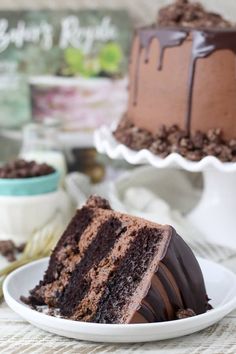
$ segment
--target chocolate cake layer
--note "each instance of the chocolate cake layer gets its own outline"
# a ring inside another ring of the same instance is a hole
[[[32,302],[36,305],[45,304],[52,306],[59,306],[58,302],[62,300],[62,294],[69,284],[72,274],[72,272],[76,270],[87,251],[87,249],[94,251],[94,242],[96,242],[95,247],[100,238],[99,234],[102,234],[104,230],[109,223],[115,227],[116,223],[113,225],[111,220],[112,216],[111,213],[103,213],[103,209],[96,209],[86,206],[79,210],[69,225],[66,231],[61,238],[51,256],[48,268],[43,279],[40,283],[31,293]],[[98,236],[97,242],[94,240]],[[119,236],[118,234],[114,234],[114,236]],[[87,264],[87,271],[89,267]]]
[[[96,265],[88,271],[87,277],[90,281],[90,288],[88,293],[77,306],[71,318],[78,320],[81,319],[92,322],[100,302],[103,297],[104,293],[107,289],[107,284],[118,268],[120,263],[127,252],[130,252],[130,248],[136,243],[137,233],[135,230],[142,226],[148,227],[144,220],[141,224],[137,218],[131,218],[126,215],[115,213],[126,227],[125,231],[117,241],[108,255],[104,257],[100,264]],[[162,227],[162,235],[159,240],[165,238],[168,245],[169,231],[167,227]],[[163,248],[164,244],[158,248],[162,256],[165,251]]]
[[[81,260],[76,266],[74,270],[67,286],[65,290],[61,295],[58,302],[58,305],[61,309],[61,314],[64,316],[72,316],[76,308],[81,301],[87,293],[90,288],[92,279],[88,277],[86,280],[86,277],[88,272],[92,267],[96,267],[107,255],[112,248],[113,248],[115,243],[118,239],[126,230],[126,226],[117,218],[111,216],[110,218],[101,225],[98,231],[96,236],[86,250],[84,256]]]
[[[48,305],[50,309],[57,308],[61,316],[75,320],[87,321],[101,323],[129,323],[172,320],[177,318],[178,311],[190,309],[195,314],[204,313],[208,308],[208,302],[200,268],[192,252],[170,226],[163,226],[132,216],[113,211],[105,200],[93,196],[84,207],[77,212],[52,254],[48,268],[43,279],[36,288],[31,291],[29,301],[32,306],[43,305]]]
[[[76,264],[76,261],[79,261],[81,257],[79,251],[81,247],[80,244],[80,239],[84,232],[92,222],[93,216],[93,209],[83,208],[74,216],[55,248],[51,255],[48,268],[44,276],[44,278],[31,292],[31,296],[30,298],[33,305],[42,305],[47,304],[52,306],[56,306],[56,296],[58,292],[64,288],[68,281],[71,272],[74,268]]]
[[[201,295],[206,294],[203,277],[199,278],[199,266],[197,261],[192,260],[193,255],[190,249],[176,233],[171,227],[171,240],[165,256],[156,254],[161,239],[161,235],[157,230],[145,228],[139,230],[137,237],[123,258],[114,276],[109,279],[98,307],[97,313],[91,321],[102,323],[114,323],[127,322],[132,323],[147,322],[158,322],[176,319],[176,314],[179,309],[185,309],[189,308],[196,314],[204,313],[208,308],[206,297]],[[190,268],[185,267],[186,263],[192,264]],[[157,270],[153,274],[153,269]]]
[[[133,314],[139,304],[139,297],[137,293],[131,303],[130,300],[145,276],[146,279],[146,273],[149,269],[152,265],[153,257],[155,260],[155,268],[163,256],[163,252],[160,252],[160,246],[163,239],[162,230],[145,227],[138,230],[133,241],[118,266],[114,275],[111,276],[107,283],[101,299],[96,313],[92,321],[102,323],[112,323],[129,322],[130,312]],[[147,290],[146,280],[139,290],[142,294],[141,299]],[[134,303],[138,301],[138,305]]]

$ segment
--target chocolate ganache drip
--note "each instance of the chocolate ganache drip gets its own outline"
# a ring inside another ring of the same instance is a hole
[[[162,28],[158,29],[143,28],[137,32],[139,40],[139,47],[135,71],[135,77],[133,99],[133,104],[138,105],[137,96],[138,98],[139,75],[140,63],[142,51],[145,51],[144,59],[145,63],[148,63],[149,57],[150,46],[153,39],[157,39],[160,46],[159,56],[157,60],[157,70],[161,71],[163,68],[164,51],[168,48],[178,46],[180,46],[188,36],[192,35],[193,46],[192,44],[191,58],[189,72],[189,79],[187,89],[187,105],[185,123],[185,129],[190,134],[191,122],[192,104],[194,88],[194,83],[197,60],[201,58],[206,58],[214,52],[220,50],[232,50],[236,55],[236,29],[218,30],[209,29],[205,30],[194,30],[186,28],[178,29],[166,29]]]
[[[188,133],[189,131],[190,133],[191,123],[192,103],[194,86],[194,82],[196,67],[197,60],[200,58],[206,58],[214,52],[220,50],[232,50],[236,55],[236,30],[200,30],[198,31],[196,30],[192,32],[193,39],[192,54],[189,74],[188,93],[188,98],[185,127]]]
[[[168,48],[177,46],[181,45],[184,40],[186,39],[187,35],[186,31],[182,30],[178,30],[174,31],[170,29],[160,29],[154,28],[152,29],[148,28],[144,28],[137,31],[137,34],[139,38],[139,47],[137,59],[135,72],[134,95],[134,99],[133,101],[134,105],[137,105],[138,88],[139,74],[141,55],[142,51],[145,50],[145,54],[144,59],[145,63],[148,63],[149,59],[149,51],[151,43],[153,39],[157,39],[159,43],[160,47],[160,52],[159,57],[157,63],[157,70],[161,71],[163,66],[164,52],[166,48]]]
[[[161,71],[163,68],[163,64],[165,49],[182,45],[182,44],[188,36],[193,42],[192,47],[188,83],[186,88],[187,102],[185,124],[186,131],[190,133],[191,124],[192,106],[194,87],[194,83],[197,60],[201,58],[205,58],[214,52],[220,50],[230,50],[236,53],[236,27],[219,15],[211,12],[207,12],[200,3],[191,3],[186,0],[177,0],[176,2],[161,9],[158,16],[157,25],[143,28],[137,31],[137,35],[139,40],[139,44],[135,73],[133,95],[133,104],[138,105],[138,93],[140,64],[142,52],[145,51],[144,62],[148,64],[151,43],[155,38],[159,44],[159,54],[157,66],[157,70]]]

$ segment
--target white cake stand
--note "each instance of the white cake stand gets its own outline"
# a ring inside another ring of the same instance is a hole
[[[98,152],[107,154],[112,159],[123,159],[133,165],[140,164],[149,164],[157,168],[180,168],[190,172],[202,172],[204,181],[204,190],[200,201],[196,208],[188,214],[187,219],[205,235],[207,241],[220,245],[229,247],[236,250],[236,163],[224,163],[212,156],[205,157],[200,162],[194,162],[187,160],[178,154],[174,153],[163,159],[156,156],[147,150],[142,150],[137,152],[130,149],[124,145],[117,142],[112,133],[112,128],[104,126],[95,132],[94,137],[95,146]]]

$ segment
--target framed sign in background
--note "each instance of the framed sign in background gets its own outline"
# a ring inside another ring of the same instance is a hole
[[[102,124],[111,122],[121,116],[125,111],[127,100],[127,75],[128,59],[132,35],[132,24],[126,11],[101,8],[96,10],[44,10],[0,11],[0,128],[20,129],[23,124],[31,120],[41,121],[48,116],[60,119],[64,131],[92,131]]]

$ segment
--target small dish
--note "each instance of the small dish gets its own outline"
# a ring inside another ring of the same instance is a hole
[[[0,196],[0,240],[11,240],[18,244],[26,242],[33,236],[35,232],[41,230],[52,221],[58,211],[64,216],[62,221],[66,225],[70,216],[71,207],[69,198],[66,192],[61,189],[56,190],[56,191],[39,195],[21,196]]]
[[[70,338],[100,342],[109,342],[130,343],[145,342],[169,339],[186,335],[199,331],[212,325],[220,320],[236,308],[236,275],[222,266],[211,261],[198,258],[204,276],[208,295],[212,299],[211,303],[214,308],[206,313],[186,319],[157,323],[117,325],[119,324],[100,324],[75,321],[54,317],[35,311],[20,301],[20,295],[27,296],[30,289],[34,287],[42,277],[48,265],[48,259],[43,259],[29,264],[18,269],[9,275],[4,282],[3,289],[5,299],[10,308],[27,321],[39,328],[49,332]]]

